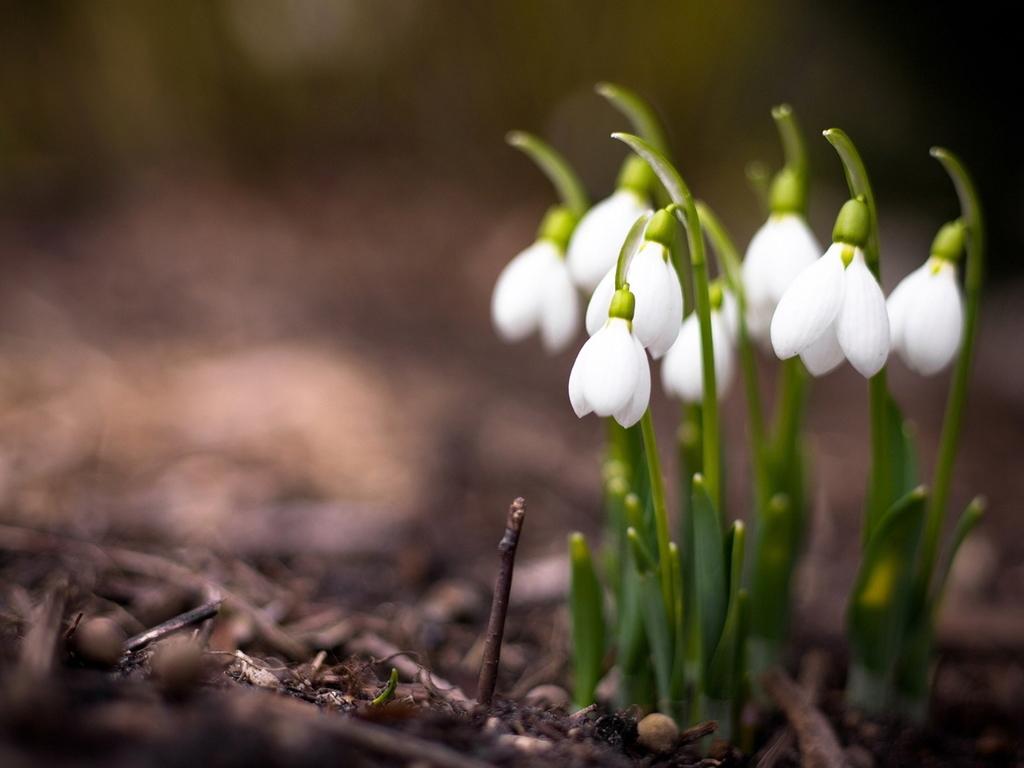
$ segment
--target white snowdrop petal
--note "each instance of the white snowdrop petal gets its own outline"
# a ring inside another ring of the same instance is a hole
[[[491,315],[493,324],[501,339],[510,342],[520,341],[536,330],[539,323],[542,303],[542,286],[548,262],[546,256],[548,251],[557,252],[553,244],[539,240],[510,261],[501,272],[496,282],[491,301]]]
[[[634,191],[624,189],[617,191],[609,197],[593,206],[580,220],[569,243],[567,258],[571,275],[576,283],[587,292],[592,292],[607,271],[613,267],[630,228],[641,215],[649,210],[648,204]]]
[[[769,296],[774,304],[778,303],[788,288],[801,272],[815,262],[822,252],[820,245],[804,219],[797,214],[786,214],[778,217],[775,246],[778,251],[778,257],[774,262],[768,285]]]
[[[659,359],[664,355],[674,342],[678,334],[682,320],[683,303],[681,286],[676,272],[671,263],[663,261],[661,269],[662,274],[660,278],[662,285],[661,307],[658,311],[658,315],[649,322],[657,326],[656,334],[646,346],[654,359]],[[640,300],[638,296],[638,312]]]
[[[549,269],[543,291],[543,304],[541,312],[540,329],[542,342],[546,351],[553,353],[561,351],[570,343],[577,333],[580,324],[578,292],[570,277],[567,267],[563,259],[559,258]]]
[[[844,288],[844,268],[841,256],[843,245],[834,243],[826,253],[797,276],[783,296],[776,309],[771,321],[770,332],[773,347],[779,359],[787,359],[801,352],[821,335],[836,317],[842,303]]]
[[[666,324],[670,319],[673,285],[664,259],[665,248],[658,243],[648,242],[635,255],[627,268],[626,279],[636,301],[633,328],[637,337],[645,347],[650,347],[664,333]],[[672,324],[678,324],[680,319],[676,317]],[[678,280],[673,284],[678,288]]]
[[[696,313],[691,313],[683,323],[675,342],[666,354],[662,366],[662,382],[665,390],[686,402],[701,402],[703,394],[702,366],[700,328]]]
[[[612,317],[600,331],[590,338],[584,346],[584,350],[589,349],[587,365],[583,370],[582,391],[586,401],[598,416],[610,416],[628,404],[640,375],[634,350],[635,339],[626,320]]]
[[[908,303],[916,292],[915,288],[923,278],[927,278],[928,262],[906,276],[896,287],[887,299],[887,310],[889,317],[891,342],[894,350],[902,351],[903,345],[903,333]]]
[[[884,296],[877,281],[866,265],[862,252],[858,248],[843,277],[843,295],[841,308],[836,318],[836,332],[839,343],[846,357],[857,371],[867,378],[875,375],[885,365],[891,345],[888,314]]]
[[[634,339],[635,343],[634,347],[639,377],[632,396],[627,405],[613,416],[622,427],[628,428],[635,425],[641,419],[649,404],[651,387],[650,366],[645,350],[638,340]]]
[[[716,380],[716,390],[717,396],[720,400],[728,391],[734,376],[734,349],[732,339],[727,328],[727,320],[724,314],[720,311],[712,314],[712,339]]]
[[[577,417],[581,418],[591,412],[592,409],[586,399],[583,389],[583,380],[588,364],[589,354],[585,354],[589,339],[578,355],[571,370],[568,385],[568,391],[570,402]]]
[[[751,304],[748,300],[746,308],[745,319],[749,335],[757,341],[759,345],[767,351],[771,349],[769,329],[774,310],[774,306],[768,303]]]
[[[724,290],[720,311],[723,319],[725,329],[731,341],[735,342],[738,337],[739,325],[739,304],[732,292],[728,290]]]
[[[777,253],[776,244],[777,218],[771,217],[753,236],[745,254],[741,269],[741,275],[748,304],[753,305],[771,303],[770,296],[771,270]]]
[[[820,377],[832,371],[844,360],[844,354],[836,335],[835,325],[833,322],[819,338],[801,352],[800,356],[805,366],[813,376]]]
[[[608,271],[595,288],[587,307],[585,322],[588,335],[593,335],[602,328],[607,320],[611,302],[614,293],[615,275],[615,267]]]
[[[913,285],[914,293],[908,301],[903,336],[902,355],[910,368],[923,375],[933,375],[947,366],[955,356],[960,346],[963,328],[963,301],[953,265],[947,262],[931,265],[924,278]]]

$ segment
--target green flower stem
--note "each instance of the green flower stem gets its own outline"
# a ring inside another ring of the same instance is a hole
[[[644,213],[633,224],[622,246],[616,263],[615,282],[615,290],[621,290],[627,286],[626,276],[629,264],[642,245],[645,231],[648,223],[653,215],[649,213]]]
[[[641,426],[644,454],[648,470],[652,504],[654,513],[658,551],[658,558],[662,592],[669,626],[673,625],[673,607],[674,603],[668,520],[663,481],[651,412],[648,407],[641,420]]]
[[[610,102],[616,109],[626,117],[637,133],[660,153],[668,156],[668,145],[662,123],[649,103],[637,93],[623,86],[607,82],[600,82],[595,87],[595,91]]]
[[[867,523],[864,530],[863,540],[866,544],[874,527],[895,498],[890,467],[885,455],[888,443],[887,426],[887,403],[889,398],[887,386],[886,368],[884,366],[869,382],[869,403],[872,459]],[[863,198],[870,215],[870,232],[865,248],[866,262],[873,275],[880,281],[880,256],[877,211],[872,190],[865,166],[855,146],[848,136],[840,129],[828,129],[823,134],[840,156],[851,196]]]
[[[589,199],[582,183],[565,158],[556,150],[537,136],[523,131],[512,131],[505,136],[507,143],[528,155],[553,184],[565,206],[579,219],[590,206]]]
[[[766,463],[766,452],[763,411],[760,393],[755,355],[746,324],[746,300],[741,277],[740,257],[735,245],[718,218],[705,203],[699,200],[696,204],[702,225],[714,247],[720,263],[720,270],[725,276],[731,290],[736,298],[739,310],[738,347],[747,403],[748,427],[751,442],[756,487],[755,491],[759,509],[763,509],[769,498],[769,480]]]
[[[612,137],[624,142],[651,165],[673,202],[673,208],[685,227],[694,277],[695,302],[701,330],[703,379],[703,468],[707,491],[720,518],[723,514],[720,480],[720,460],[719,421],[712,338],[708,272],[704,251],[703,236],[699,215],[693,197],[679,173],[664,156],[648,143],[638,137],[615,132]]]
[[[787,103],[773,107],[771,113],[779,132],[785,158],[785,164],[806,183],[807,169],[808,167],[806,145],[792,109]]]
[[[759,203],[761,212],[764,216],[768,216],[770,212],[770,200],[769,196],[770,174],[767,166],[759,161],[752,161],[745,167],[745,176],[749,186]]]
[[[965,285],[966,306],[962,346],[952,378],[944,418],[931,495],[927,509],[919,575],[926,586],[930,580],[947,505],[954,461],[956,456],[973,356],[984,268],[984,251],[985,245],[983,213],[974,183],[960,160],[946,149],[935,147],[930,152],[943,166],[951,178],[960,201],[962,222],[966,225],[968,234]]]
[[[779,456],[788,457],[796,450],[806,388],[807,374],[799,356],[783,361],[781,392],[774,430],[775,447]]]

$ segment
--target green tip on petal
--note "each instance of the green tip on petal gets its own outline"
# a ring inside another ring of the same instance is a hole
[[[790,166],[785,166],[774,176],[769,189],[769,207],[772,214],[802,213],[806,206],[807,191],[805,181],[800,173]]]
[[[610,305],[609,314],[609,318],[620,318],[628,321],[632,321],[635,311],[635,298],[633,294],[629,289],[628,284],[622,288],[615,291]]]
[[[645,240],[659,243],[669,249],[674,240],[677,225],[672,210],[668,209],[661,209],[654,214],[647,225],[644,235]],[[641,159],[635,156],[635,159]],[[646,163],[643,164],[648,167]]]
[[[962,256],[966,240],[966,228],[961,220],[945,223],[941,228],[934,239],[931,248],[931,255],[951,262],[957,262]]]
[[[567,248],[569,241],[579,219],[577,215],[567,207],[562,205],[557,205],[549,208],[539,227],[537,239],[550,240],[563,251]]]
[[[849,244],[861,248],[866,246],[870,233],[870,211],[864,199],[859,196],[847,201],[842,207],[837,217],[833,232],[833,242]]]

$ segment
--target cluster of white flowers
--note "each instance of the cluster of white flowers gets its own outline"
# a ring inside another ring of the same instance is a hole
[[[560,218],[543,226],[537,241],[509,262],[497,281],[492,301],[493,322],[504,339],[514,342],[538,331],[547,350],[560,351],[573,340],[581,323],[577,288],[591,294],[584,321],[590,337],[579,352],[569,379],[569,398],[577,415],[611,416],[627,428],[639,421],[649,404],[651,376],[648,357],[663,358],[662,383],[667,393],[689,403],[703,399],[701,330],[696,312],[683,319],[682,288],[669,250],[675,219],[666,209],[652,215],[642,194],[624,186],[575,222]],[[848,200],[838,216],[831,246],[823,253],[804,218],[796,212],[774,213],[751,240],[742,268],[746,326],[752,338],[771,348],[781,360],[798,355],[812,375],[823,376],[846,359],[865,378],[879,373],[894,349],[913,370],[929,376],[945,367],[956,355],[962,336],[963,300],[955,272],[962,237],[937,238],[931,258],[901,282],[887,302],[865,256],[869,217],[864,201]],[[724,397],[733,378],[740,320],[738,299],[717,284],[712,287],[711,331],[718,398]],[[622,288],[616,289],[618,255],[630,229],[643,216],[647,221],[644,239],[626,263]]]

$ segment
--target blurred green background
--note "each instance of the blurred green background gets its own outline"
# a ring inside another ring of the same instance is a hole
[[[622,2],[571,0],[219,0],[63,2],[0,2],[0,194],[7,211],[93,204],[143,175],[225,175],[249,184],[340,173],[348,165],[372,161],[396,179],[395,203],[423,177],[455,178],[499,204],[546,192],[532,168],[502,145],[503,132],[515,126],[541,132],[565,150],[597,193],[609,187],[622,151],[606,139],[622,123],[590,90],[595,80],[611,78],[649,95],[668,122],[680,165],[698,192],[751,227],[757,210],[741,179],[744,163],[755,157],[779,161],[767,109],[776,102],[790,100],[810,133],[837,124],[858,142],[874,175],[883,214],[925,210],[936,226],[955,211],[949,188],[926,148],[938,142],[959,151],[978,177],[991,222],[993,261],[999,271],[1018,269],[1024,196],[1024,171],[1010,143],[1008,111],[1015,95],[999,91],[998,78],[1015,78],[1019,30],[975,3],[952,6],[812,2]],[[818,176],[836,188],[840,170],[825,141],[815,141],[812,152]],[[818,217],[828,228],[829,210]]]

